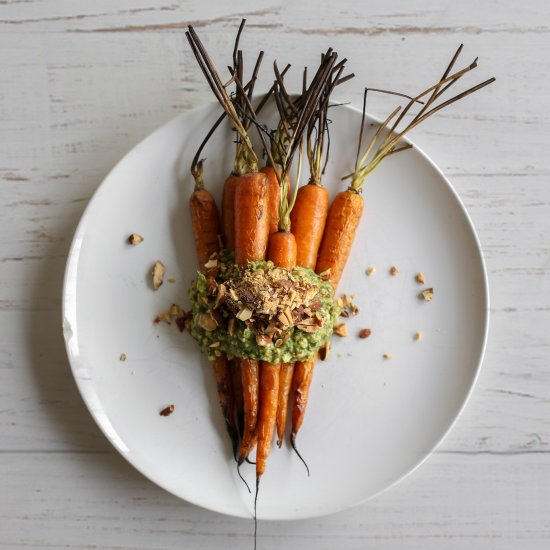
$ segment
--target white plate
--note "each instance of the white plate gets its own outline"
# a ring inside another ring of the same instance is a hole
[[[481,251],[472,223],[450,183],[422,151],[414,149],[388,159],[369,177],[364,190],[366,209],[339,291],[356,294],[361,313],[348,321],[348,338],[334,338],[330,359],[316,367],[306,419],[297,440],[311,470],[311,478],[289,447],[273,448],[262,483],[258,506],[259,519],[297,519],[329,514],[364,501],[402,479],[428,456],[456,419],[472,388],[482,360],[488,327],[488,287]],[[188,306],[187,288],[197,269],[187,204],[193,185],[188,166],[199,142],[219,112],[219,107],[210,106],[180,116],[156,131],[125,156],[103,182],[88,205],[74,237],[66,270],[63,307],[65,339],[72,370],[85,402],[103,432],[126,459],[151,480],[172,493],[195,504],[229,515],[251,517],[254,501],[237,476],[217,401],[212,371],[189,335],[180,333],[175,326],[155,326],[152,322],[157,313],[176,303]],[[324,181],[332,195],[345,187],[339,178],[353,166],[360,113],[348,106],[332,109],[331,160]],[[223,180],[231,169],[234,150],[230,130],[220,127],[207,150],[206,183],[219,202]],[[155,260],[162,260],[176,283],[166,282],[156,293],[149,285],[149,272]],[[421,288],[434,287],[434,300],[428,303],[417,298]],[[134,231],[145,237],[139,246],[129,246],[125,240]],[[172,402],[176,409],[170,417],[159,417],[159,410]],[[359,340],[357,332],[364,327],[372,328],[372,337]],[[254,466],[245,466],[242,472],[253,485]],[[426,275],[426,286],[419,285],[413,277],[420,271]],[[378,270],[370,278],[364,274],[368,265]],[[400,271],[396,278],[388,274],[392,264]],[[417,330],[423,333],[422,341],[412,339]],[[382,359],[385,352],[394,355],[391,360]]]

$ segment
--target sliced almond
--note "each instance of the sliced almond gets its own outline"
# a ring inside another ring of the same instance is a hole
[[[246,321],[250,319],[252,316],[253,311],[246,307],[245,307],[240,310],[236,316],[236,318],[242,321]]]
[[[199,318],[199,325],[205,330],[209,332],[214,331],[218,326],[216,321],[210,312],[202,314]]]

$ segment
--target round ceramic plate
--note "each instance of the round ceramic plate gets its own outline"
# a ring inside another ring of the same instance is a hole
[[[399,481],[428,456],[452,425],[471,391],[482,360],[488,325],[488,288],[482,254],[472,223],[452,186],[423,152],[413,149],[387,159],[368,179],[364,190],[365,212],[338,292],[355,295],[360,314],[347,320],[348,338],[334,337],[330,357],[316,366],[306,418],[298,437],[299,448],[310,466],[311,477],[288,445],[272,448],[258,503],[259,519],[299,519],[332,513],[362,502]],[[105,435],[129,462],[151,480],[172,493],[195,504],[229,515],[251,517],[254,500],[238,477],[218,404],[212,368],[188,333],[180,333],[176,326],[154,325],[154,317],[175,302],[188,308],[187,290],[197,268],[187,202],[193,186],[188,167],[200,141],[219,113],[219,106],[210,106],[179,116],[149,136],[122,159],[97,190],[78,226],[68,260],[64,286],[63,327],[70,364],[84,401]],[[331,158],[324,181],[332,196],[345,186],[340,179],[353,165],[361,113],[347,106],[331,111]],[[228,125],[218,129],[206,151],[205,181],[220,205],[222,185],[232,166],[233,138]],[[156,259],[165,263],[167,280],[157,292],[150,287],[150,270]],[[145,238],[137,247],[129,245],[126,238],[135,231]],[[255,467],[246,465],[241,470],[253,487]],[[176,406],[172,416],[162,417],[158,412],[170,403]],[[433,301],[419,299],[420,291],[433,287]],[[368,340],[357,337],[361,328],[373,330]],[[414,281],[417,272],[425,274],[426,285]],[[377,269],[369,278],[364,272],[370,265]],[[390,266],[397,266],[398,276],[389,275]],[[420,342],[413,339],[416,332],[423,333]]]

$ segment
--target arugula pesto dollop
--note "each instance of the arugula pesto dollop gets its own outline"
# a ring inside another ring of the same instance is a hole
[[[324,280],[310,269],[296,267],[290,270],[277,267],[269,261],[250,262],[246,269],[240,269],[232,261],[231,256],[224,252],[206,264],[207,272],[198,274],[189,291],[192,304],[191,334],[210,358],[224,354],[231,358],[250,358],[277,363],[308,359],[330,339],[340,308],[333,302],[330,282]]]

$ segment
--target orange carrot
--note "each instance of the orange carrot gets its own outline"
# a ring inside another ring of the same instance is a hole
[[[215,358],[213,364],[220,406],[225,420],[227,430],[232,442],[234,456],[236,455],[238,443],[238,436],[234,413],[234,398],[231,374],[231,363],[225,355]]]
[[[338,194],[335,198],[329,210],[324,235],[321,244],[315,269],[318,274],[327,271],[334,291],[338,285],[351,250],[356,231],[359,225],[364,206],[363,197],[351,188]]]
[[[240,266],[246,266],[247,261],[256,261],[264,259],[267,250],[269,226],[268,203],[269,198],[266,174],[257,172],[249,173],[239,176],[235,192],[235,263]]]
[[[238,460],[239,465],[248,457],[253,448],[257,426],[259,398],[259,361],[251,359],[240,359],[241,376],[243,393],[243,401],[244,423]]]
[[[297,249],[297,265],[303,267],[314,269],[316,263],[318,251],[322,238],[328,211],[328,192],[323,186],[311,183],[303,186],[299,189],[294,207],[290,215],[292,231],[296,237]]]
[[[274,432],[278,401],[280,364],[273,364],[261,361],[260,384],[260,408],[258,422],[258,444],[256,456],[256,474],[258,478],[264,473]]]
[[[262,361],[260,376],[260,412],[258,422],[258,445],[256,457],[256,471],[257,479],[264,473],[271,446],[277,418],[279,395],[279,376],[281,365]],[[296,244],[294,235],[289,230],[281,229],[269,237],[268,259],[278,266],[287,269],[294,267],[296,258]]]
[[[219,237],[221,233],[218,210],[213,197],[204,187],[202,183],[202,176],[196,180],[195,189],[189,200],[189,205],[197,255],[199,266],[202,272],[204,269],[204,265],[209,259],[213,253],[219,252],[220,246]]]
[[[292,413],[291,445],[295,448],[295,442],[297,434],[303,422],[308,401],[310,386],[317,354],[314,357],[305,361],[299,361],[295,363],[294,374],[292,383],[290,400],[293,404]]]
[[[277,436],[277,445],[281,448],[284,437],[284,433],[286,426],[286,422],[288,410],[288,403],[294,369],[294,363],[281,363],[278,401],[276,422]]]

